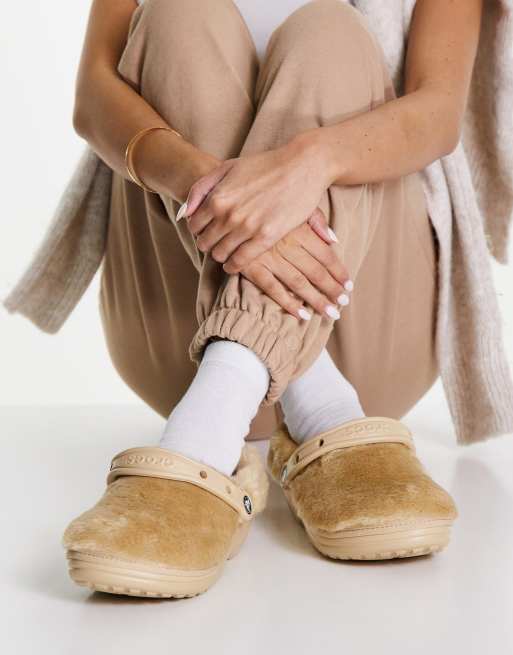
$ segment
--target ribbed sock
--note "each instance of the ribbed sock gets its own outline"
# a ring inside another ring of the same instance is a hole
[[[290,383],[280,398],[280,402],[291,437],[299,443],[303,442],[348,421],[366,416],[362,409],[355,389],[338,370],[325,348],[311,367],[300,377]]]
[[[270,378],[267,368],[259,357],[251,350],[235,342],[223,340],[214,342],[208,345],[196,374],[189,388],[170,415],[159,445],[210,466],[227,475],[231,475],[239,461],[245,438],[249,431],[250,424],[267,392]]]

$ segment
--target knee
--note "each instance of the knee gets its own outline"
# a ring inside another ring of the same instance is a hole
[[[290,14],[283,24],[292,24],[297,26],[306,27],[312,30],[318,31],[322,28],[330,31],[334,25],[338,34],[341,29],[350,31],[359,30],[368,31],[365,21],[361,13],[348,3],[341,0],[314,0],[306,3]]]
[[[177,30],[187,27],[187,23],[194,14],[198,4],[200,4],[199,0],[188,0],[185,2],[182,0],[145,0],[141,8],[140,21],[146,25],[152,32],[166,30],[166,31]]]
[[[197,48],[198,34],[202,37],[216,24],[215,11],[216,0],[146,0],[136,10],[130,25],[130,32],[126,48],[120,63],[120,73],[130,80],[130,70],[139,69],[139,66],[133,66],[133,60],[139,61],[142,53],[153,63],[157,62],[182,59],[190,56],[191,48]],[[227,0],[219,0],[220,6],[227,5]]]
[[[291,14],[281,25],[276,32],[276,39],[286,43],[287,49],[294,48],[303,52],[306,58],[312,58],[313,53],[325,53],[331,57],[341,56],[345,58],[361,57],[362,52],[371,50],[374,57],[376,53],[376,43],[375,38],[368,27],[364,18],[356,9],[341,0],[316,0],[303,5]]]
[[[151,31],[159,33],[166,31],[169,38],[174,33],[189,34],[201,24],[208,25],[216,16],[225,6],[229,6],[228,0],[145,0],[141,7],[140,20],[148,26]]]
[[[307,88],[315,95],[318,108],[322,105],[322,98],[334,98],[334,108],[325,111],[324,120],[343,120],[380,104],[393,95],[390,78],[382,52],[375,37],[367,26],[364,17],[351,6],[339,0],[314,0],[295,11],[274,31],[266,53],[274,63],[295,78],[303,93]]]

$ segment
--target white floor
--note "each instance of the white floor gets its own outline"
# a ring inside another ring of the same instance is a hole
[[[273,487],[268,510],[256,523],[242,553],[228,564],[220,582],[204,596],[182,601],[149,601],[91,593],[70,583],[59,541],[67,521],[96,501],[102,491],[110,456],[127,446],[153,443],[161,427],[161,420],[142,407],[0,408],[2,461],[2,576],[0,650],[6,654],[72,654],[183,653],[187,655],[323,653],[328,651],[352,654],[509,654],[513,652],[513,436],[466,448],[456,448],[440,389],[436,388],[406,420],[416,432],[419,455],[432,475],[452,492],[461,511],[450,548],[438,556],[381,563],[344,563],[325,560],[310,547],[300,527],[292,519],[277,489]]]

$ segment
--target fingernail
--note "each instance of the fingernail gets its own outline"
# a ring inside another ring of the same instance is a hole
[[[186,200],[180,207],[176,216],[176,222],[178,222],[182,219],[185,214],[187,210],[188,204]]]
[[[352,280],[347,280],[343,285],[345,290],[349,292],[353,291],[354,287],[354,282],[353,284]]]
[[[338,297],[337,301],[339,305],[344,306],[348,305],[350,301],[349,296],[345,294],[343,294]]]
[[[306,321],[309,321],[311,318],[311,313],[306,310],[307,309],[301,308],[298,311],[298,313],[299,317]]]
[[[337,320],[340,318],[340,314],[336,307],[332,305],[328,305],[325,309],[326,314],[331,318]]]
[[[328,227],[327,230],[329,236],[333,242],[337,242],[339,241],[336,235],[332,229]]]

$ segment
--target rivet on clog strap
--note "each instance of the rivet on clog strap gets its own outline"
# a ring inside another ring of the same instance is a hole
[[[236,510],[242,520],[247,521],[252,518],[253,508],[249,494],[231,479],[212,468],[190,459],[177,453],[156,447],[136,447],[124,451],[115,456],[112,461],[110,471],[107,477],[107,485],[122,476],[141,476],[161,478],[191,483],[208,491],[218,497]]]
[[[282,486],[288,485],[295,476],[314,460],[332,451],[359,445],[385,443],[400,443],[415,451],[414,445],[411,434],[407,427],[399,421],[384,417],[370,417],[349,422],[309,440],[294,450],[282,469],[280,479]]]

